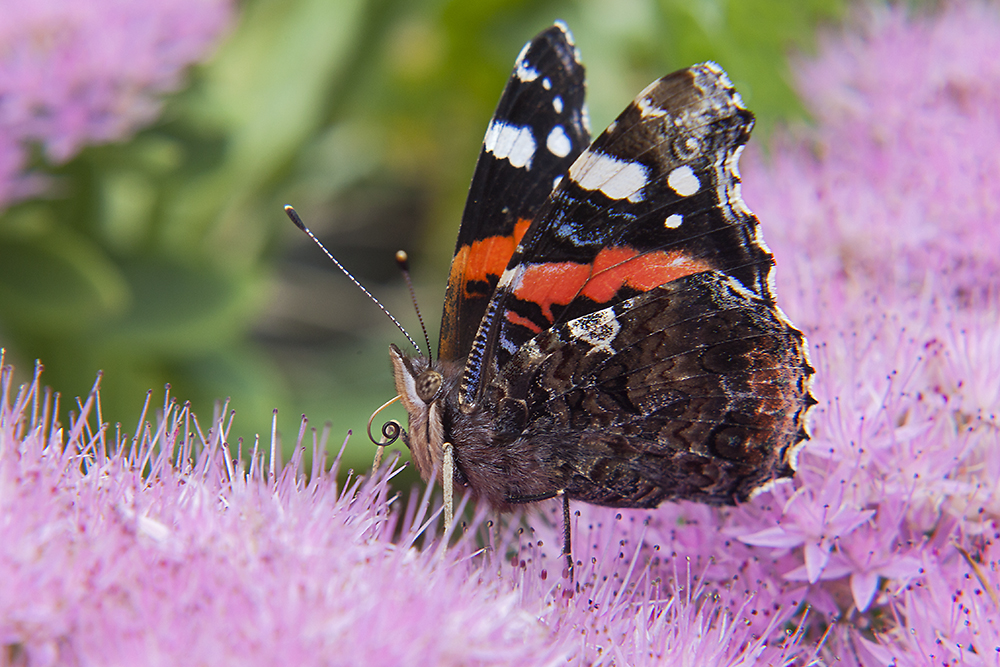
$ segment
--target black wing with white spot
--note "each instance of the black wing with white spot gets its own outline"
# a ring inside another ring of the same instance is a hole
[[[527,44],[519,55],[488,129],[473,177],[458,236],[445,299],[440,348],[441,359],[454,359],[466,356],[499,277],[525,230],[553,189],[555,182],[591,142],[585,107],[585,72],[567,27],[560,21]]]

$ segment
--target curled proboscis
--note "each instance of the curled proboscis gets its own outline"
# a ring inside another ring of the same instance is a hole
[[[373,413],[368,420],[367,429],[367,434],[371,442],[379,446],[387,446],[392,444],[399,438],[402,433],[402,428],[398,421],[394,420],[390,420],[382,425],[381,430],[382,439],[377,440],[373,437],[371,429],[372,424],[379,413],[393,403],[400,399],[398,395],[384,404]]]
[[[386,446],[394,443],[400,436],[402,432],[402,428],[399,422],[395,420],[391,420],[384,423],[380,429],[384,440],[374,443],[382,446]]]

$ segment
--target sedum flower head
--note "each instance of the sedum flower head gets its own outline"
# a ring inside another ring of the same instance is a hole
[[[945,10],[931,17],[910,17],[904,9],[876,5],[858,14],[854,30],[825,36],[819,58],[797,64],[797,82],[816,127],[785,138],[775,148],[767,172],[772,188],[748,186],[748,199],[767,227],[767,240],[782,262],[778,272],[784,299],[801,287],[821,283],[827,303],[806,315],[816,322],[825,307],[892,290],[895,298],[919,306],[921,293],[951,300],[958,305],[980,305],[1000,267],[1000,256],[995,251],[997,217],[1000,213],[1000,129],[996,111],[1000,106],[1000,8],[996,2],[967,1],[945,3]]]
[[[622,518],[605,513],[588,528],[576,523],[583,549],[578,590],[568,583],[556,548],[558,531],[536,516],[537,530],[513,523],[492,535],[481,510],[447,549],[429,496],[413,493],[404,511],[388,488],[394,465],[366,478],[350,475],[344,484],[337,484],[338,457],[329,471],[322,462],[323,440],[312,433],[314,462],[305,474],[301,444],[287,465],[270,465],[255,446],[242,463],[225,438],[232,416],[204,430],[187,408],[170,402],[132,435],[91,424],[98,407],[92,394],[65,428],[53,422],[51,401],[41,394],[38,378],[14,391],[8,367],[4,370],[0,401],[0,538],[0,645],[15,664],[247,664],[552,665],[581,660],[644,664],[741,665],[760,657],[782,665],[794,642],[778,646],[751,632],[753,595],[711,592],[692,567],[647,559],[649,526],[634,513]],[[484,552],[476,539],[495,545]]]
[[[778,258],[777,289],[781,303],[809,337],[818,374],[812,438],[802,454],[794,491],[787,492],[779,519],[740,536],[754,546],[793,550],[799,563],[782,576],[811,584],[806,603],[831,623],[823,651],[828,657],[851,655],[864,665],[927,660],[936,664],[993,664],[1000,649],[994,617],[1000,618],[997,550],[1000,458],[1000,360],[997,230],[1000,226],[1000,7],[997,3],[954,2],[934,16],[910,16],[901,8],[868,8],[846,34],[828,35],[816,60],[798,63],[799,86],[817,123],[779,137],[769,156],[749,155],[745,192],[749,203],[764,222],[768,241]]]

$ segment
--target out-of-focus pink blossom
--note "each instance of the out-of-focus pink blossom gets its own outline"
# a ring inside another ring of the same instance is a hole
[[[0,25],[0,208],[12,201],[39,193],[44,183],[37,175],[25,172],[29,146],[39,144],[50,163],[62,163],[76,154],[83,145],[121,140],[156,117],[160,108],[160,96],[179,87],[184,69],[207,56],[232,20],[232,0],[89,0],[81,3],[70,0],[4,0]]]

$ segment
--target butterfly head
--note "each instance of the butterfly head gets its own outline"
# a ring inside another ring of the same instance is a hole
[[[412,457],[423,479],[428,482],[435,469],[441,470],[445,437],[443,418],[448,385],[445,371],[424,356],[408,357],[395,345],[390,345],[390,352],[396,388],[409,417],[409,430],[404,436],[404,441],[411,451]]]

